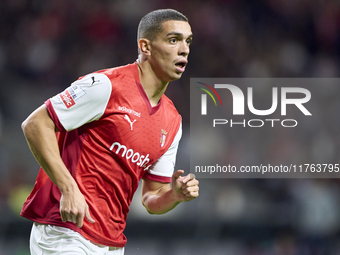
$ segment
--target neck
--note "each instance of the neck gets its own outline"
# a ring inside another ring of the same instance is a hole
[[[138,58],[137,63],[139,70],[139,75],[141,84],[150,102],[151,106],[156,106],[158,103],[163,94],[164,94],[169,82],[165,82],[160,80],[155,74],[152,69],[150,65],[148,65],[147,61],[143,61],[139,59]]]

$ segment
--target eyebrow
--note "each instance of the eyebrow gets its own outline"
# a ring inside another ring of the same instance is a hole
[[[178,32],[171,32],[167,34],[166,37],[174,35],[179,37],[183,37],[183,34]],[[187,37],[190,38],[194,37],[193,36],[193,34],[191,34]]]

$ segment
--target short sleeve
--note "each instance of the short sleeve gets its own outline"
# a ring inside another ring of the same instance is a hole
[[[181,138],[182,134],[182,124],[180,124],[180,126],[174,139],[171,145],[167,151],[150,167],[145,175],[145,177],[151,180],[162,182],[166,182],[170,183],[171,182],[171,178],[173,174],[176,161],[176,157],[178,149],[179,142]]]
[[[59,123],[67,131],[75,129],[85,124],[99,119],[104,113],[111,94],[112,88],[110,80],[106,75],[99,73],[92,73],[74,82],[64,91],[50,99],[45,103],[51,116],[55,123]]]

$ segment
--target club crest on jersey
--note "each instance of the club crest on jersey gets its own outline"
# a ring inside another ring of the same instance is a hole
[[[160,143],[161,147],[163,147],[165,143],[167,133],[163,128],[161,131]]]
[[[76,85],[74,85],[70,87],[63,92],[59,94],[62,101],[66,107],[68,109],[77,103],[75,101],[86,94],[86,92]]]

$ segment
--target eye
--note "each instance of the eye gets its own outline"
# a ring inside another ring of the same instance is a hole
[[[172,38],[168,41],[172,44],[173,44],[177,43],[177,38]]]
[[[187,39],[186,42],[188,46],[189,44],[189,47],[192,43],[192,39]]]

